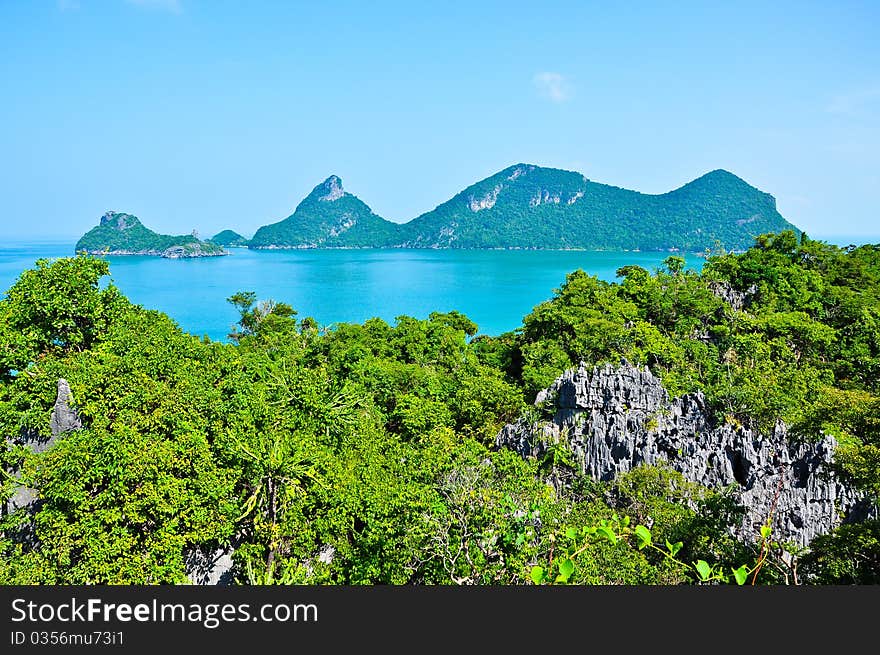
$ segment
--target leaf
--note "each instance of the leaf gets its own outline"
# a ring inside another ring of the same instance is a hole
[[[569,527],[566,531],[565,533],[566,537],[567,537],[572,540],[576,540],[578,538],[579,534],[577,529],[573,527]]]
[[[574,572],[575,568],[574,564],[570,558],[566,558],[559,563],[559,568],[560,576],[562,582],[567,582],[568,580]]]
[[[545,577],[545,571],[543,567],[539,566],[533,566],[530,572],[531,579],[534,584],[539,585],[544,581]]]
[[[711,574],[711,568],[709,564],[704,560],[698,560],[696,564],[694,565],[700,577],[701,581],[707,581]]]
[[[666,545],[669,552],[672,557],[674,557],[680,551],[683,546],[683,542],[679,541],[673,544],[666,540]]]
[[[616,544],[617,540],[617,536],[612,529],[606,526],[599,526],[596,530],[596,534],[608,540],[611,544]]]
[[[745,564],[738,568],[733,570],[733,574],[738,585],[742,585],[746,582],[748,575],[748,570]]]
[[[765,524],[761,526],[760,531],[760,532],[762,539],[766,540],[770,535],[772,531],[772,529],[770,526]]]
[[[634,532],[639,541],[638,548],[640,550],[651,544],[652,540],[652,535],[649,529],[643,525],[639,524],[634,528]]]

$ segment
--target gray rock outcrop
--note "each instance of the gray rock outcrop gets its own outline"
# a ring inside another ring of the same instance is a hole
[[[337,175],[332,175],[323,183],[322,188],[323,193],[319,198],[320,201],[331,202],[343,197],[346,194],[343,188],[341,179]]]
[[[743,520],[734,530],[738,537],[752,542],[771,513],[774,539],[806,545],[815,537],[868,510],[868,501],[836,476],[832,466],[836,443],[830,435],[813,442],[800,442],[790,439],[785,426],[779,423],[768,436],[734,422],[716,422],[708,410],[704,394],[696,392],[671,399],[661,383],[648,369],[628,365],[596,367],[590,372],[582,362],[579,368],[567,371],[547,389],[538,394],[535,405],[548,407],[554,414],[551,420],[532,422],[526,419],[505,426],[496,438],[497,445],[515,450],[522,456],[540,456],[553,443],[564,442],[574,459],[578,473],[600,480],[612,480],[618,474],[638,466],[665,464],[682,473],[686,479],[714,489],[733,486],[740,503],[747,509]]]
[[[193,585],[216,585],[225,586],[230,584],[234,565],[233,558],[234,550],[231,546],[207,552],[201,549],[192,549],[185,555],[185,569],[187,577]]]
[[[200,242],[195,243],[180,244],[169,247],[161,252],[161,257],[168,259],[179,259],[209,257],[222,256],[230,254],[224,249],[207,248]],[[153,251],[148,254],[155,254]]]
[[[729,304],[731,308],[737,311],[742,311],[750,305],[757,292],[757,285],[752,285],[744,291],[739,291],[735,289],[727,281],[714,281],[709,283],[709,289],[717,296]]]
[[[51,416],[50,425],[52,437],[56,437],[67,432],[82,429],[82,422],[76,410],[72,406],[72,394],[68,383],[65,379],[60,378],[57,383],[57,392],[56,399]]]
[[[51,437],[46,437],[37,433],[25,433],[13,441],[24,446],[36,453],[42,453],[49,449],[62,434],[82,428],[82,423],[73,405],[73,399],[69,384],[65,379],[60,378],[57,383],[57,394],[50,420]],[[27,508],[34,504],[38,497],[37,491],[23,485],[17,485],[14,490],[12,496],[7,500],[5,511],[8,515],[22,508]],[[9,471],[13,478],[19,478],[20,471]]]

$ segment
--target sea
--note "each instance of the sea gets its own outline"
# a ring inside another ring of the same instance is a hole
[[[404,315],[424,319],[432,312],[460,311],[477,324],[480,334],[496,336],[520,327],[523,319],[538,304],[551,298],[569,273],[579,268],[605,281],[616,281],[616,271],[624,265],[637,265],[654,272],[670,252],[599,251],[371,249],[295,250],[259,251],[233,247],[229,256],[189,259],[167,259],[149,256],[108,256],[110,274],[101,284],[113,283],[134,303],[166,313],[184,330],[197,336],[225,342],[239,314],[226,300],[238,291],[254,291],[260,301],[270,299],[292,305],[300,318],[309,316],[328,329],[339,323],[360,323],[377,316],[393,325],[397,317]],[[75,240],[19,240],[0,243],[0,293],[4,294],[24,270],[33,267],[38,259],[73,256]],[[678,253],[685,257],[687,267],[699,271],[705,260],[696,254]]]

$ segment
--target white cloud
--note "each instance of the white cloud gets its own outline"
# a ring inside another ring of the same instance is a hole
[[[563,103],[571,97],[571,87],[567,79],[561,73],[545,71],[535,74],[533,78],[533,83],[541,96],[555,103]]]
[[[154,9],[168,11],[177,14],[181,13],[182,9],[180,0],[124,0],[129,4],[148,9]]]

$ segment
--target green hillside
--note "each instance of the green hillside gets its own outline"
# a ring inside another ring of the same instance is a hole
[[[203,556],[225,552],[224,575],[231,584],[384,585],[650,585],[745,584],[844,585],[880,583],[880,524],[876,512],[880,473],[880,245],[840,248],[785,232],[760,236],[746,253],[711,255],[700,272],[687,269],[681,256],[672,255],[653,273],[635,265],[620,268],[613,284],[576,269],[510,333],[488,338],[459,311],[431,312],[426,320],[399,315],[392,325],[378,318],[324,328],[288,304],[244,289],[228,298],[240,315],[227,344],[186,334],[163,313],[130,302],[113,283],[102,284],[111,267],[106,258],[39,259],[0,298],[0,513],[0,585],[151,585],[191,583]],[[619,417],[631,434],[671,434],[685,414],[702,416],[707,433],[723,427],[732,440],[706,457],[706,469],[733,465],[732,455],[787,431],[799,449],[816,449],[817,461],[792,465],[791,450],[780,451],[778,468],[751,469],[749,477],[771,476],[793,466],[785,485],[762,525],[735,537],[744,510],[735,488],[703,487],[658,459],[604,480],[584,475],[575,456],[539,427],[559,405],[536,401],[538,391],[583,361],[585,368],[624,361],[650,369],[671,396],[693,393],[684,414],[642,413],[616,400],[640,403],[651,388],[638,376],[590,410],[596,429]],[[865,512],[821,533],[802,548],[785,543],[778,516],[796,516],[795,528],[816,522],[809,503],[789,505],[796,484],[810,485],[827,472],[825,455],[834,455],[836,491],[819,504],[830,510],[854,492],[866,495]],[[535,427],[549,447],[523,454],[499,445],[498,435],[514,422]]]
[[[248,239],[234,231],[228,229],[220,232],[211,238],[210,241],[215,244],[226,247],[240,247],[248,245]]]
[[[101,217],[99,225],[90,230],[76,243],[75,252],[96,255],[148,255],[165,256],[170,258],[212,256],[227,254],[222,246],[214,243],[200,241],[197,237],[190,235],[173,236],[159,234],[145,227],[136,216],[125,213],[108,211]]]
[[[333,175],[316,187],[297,207],[293,214],[280,222],[262,227],[258,230],[248,245],[252,248],[376,247],[388,245],[394,241],[398,226],[374,214],[370,208],[354,195],[344,191],[340,178]]]
[[[734,175],[722,170],[713,171],[676,190],[660,195],[650,195],[590,181],[579,173],[519,164],[467,188],[450,200],[404,226],[404,245],[419,247],[485,248],[618,249],[701,251],[714,246],[717,239],[727,249],[743,250],[749,247],[756,234],[794,228],[776,210],[774,198],[756,189]]]
[[[774,198],[726,171],[715,170],[669,193],[651,195],[590,181],[579,173],[519,163],[474,184],[432,210],[402,225],[379,218],[361,200],[343,191],[338,177],[332,176],[309,195],[286,220],[261,228],[251,243],[252,247],[359,247],[632,250],[664,250],[703,251],[719,244],[729,250],[746,250],[758,234],[796,228],[777,212]]]

